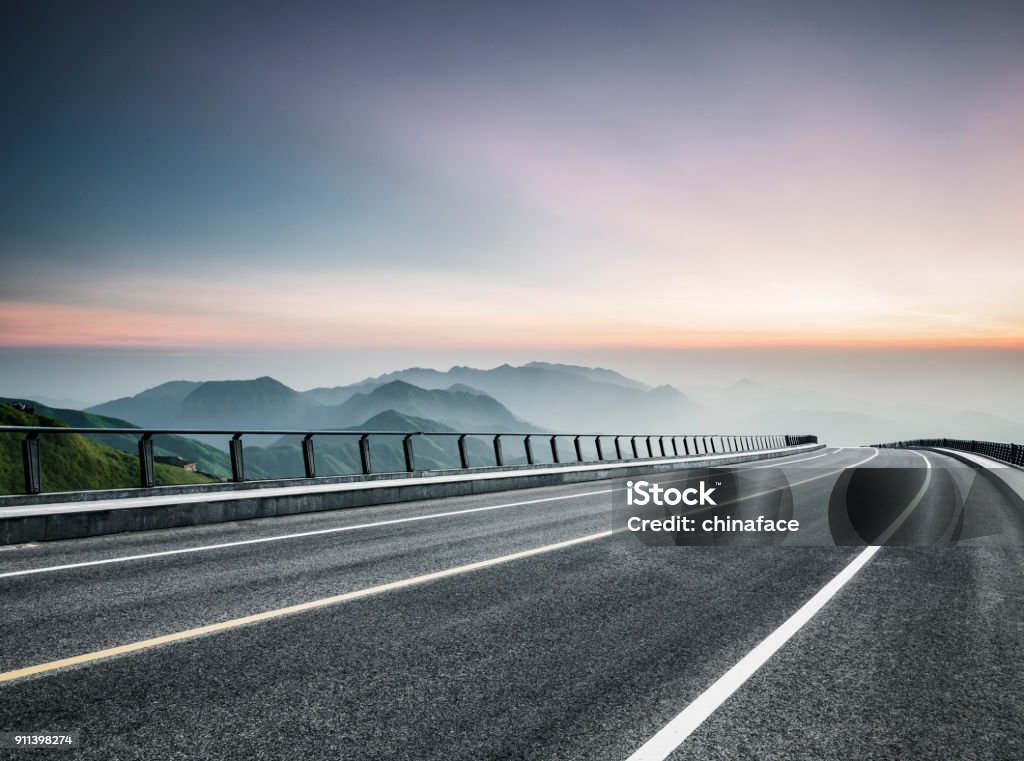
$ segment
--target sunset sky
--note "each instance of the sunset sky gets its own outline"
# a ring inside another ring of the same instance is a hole
[[[100,351],[391,351],[399,366],[403,355],[508,354],[768,348],[960,348],[1024,351],[1024,10],[1020,3],[631,3],[345,3],[274,10],[271,4],[134,4],[115,12],[83,3],[5,3],[0,50],[5,82],[0,118],[4,170],[0,176],[0,346],[8,365],[33,352]]]

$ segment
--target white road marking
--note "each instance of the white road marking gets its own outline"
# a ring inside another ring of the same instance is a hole
[[[834,450],[833,452],[826,452],[813,456],[796,460],[791,460],[784,462],[780,462],[764,465],[742,468],[745,470],[759,469],[777,467],[784,467],[793,464],[810,460],[816,459],[838,453],[842,448]]]
[[[586,492],[472,508],[337,527],[280,535],[169,550],[165,550],[126,556],[12,571],[0,573],[0,579],[126,562],[194,553],[301,538],[325,535],[442,518],[562,500],[574,499],[611,493],[617,489],[604,489]],[[820,479],[841,471],[830,472],[817,477],[788,484],[794,486]],[[766,495],[777,489],[749,495],[743,499]],[[877,456],[877,449],[874,455],[849,467],[855,467]],[[673,483],[676,481],[661,481],[661,483]]]
[[[107,659],[112,657],[263,621],[408,587],[480,569],[609,537],[625,529],[612,529],[502,556],[332,596],[225,621],[79,655],[0,673],[0,682],[10,682],[34,675]],[[219,547],[270,541],[298,536],[352,530],[359,527],[350,526],[279,537],[271,537],[226,544],[168,551],[129,558],[121,558],[42,569],[14,572],[5,576],[113,562],[122,562],[129,559],[207,550]],[[500,508],[504,507],[607,493],[616,489],[607,489],[581,494],[567,495],[433,515],[379,522],[365,525],[384,525]],[[874,454],[862,462],[868,461],[879,454],[877,449]],[[824,477],[819,476],[800,483],[804,483]],[[926,485],[919,496],[923,496]]]
[[[514,502],[453,511],[378,521],[374,522],[266,537],[170,550],[166,550],[127,556],[0,573],[0,578],[5,578],[63,570],[200,552],[300,538],[338,533],[441,518],[521,506],[611,493],[614,488],[594,491]]]
[[[848,468],[858,467],[876,458],[880,452],[878,448],[873,448],[873,454],[862,460],[847,466],[808,478],[800,480],[787,482],[784,486],[775,486],[765,490],[745,495],[737,499],[718,503],[722,506],[734,504],[747,500],[763,496],[804,484],[816,481],[834,475],[841,473]],[[699,513],[703,510],[700,507],[682,514],[687,515]]]
[[[926,477],[924,482],[918,492],[913,499],[904,510],[885,531],[875,540],[875,544],[880,545],[885,545],[902,525],[924,497],[930,483],[932,475],[932,465],[929,459],[919,452],[913,451],[912,453],[920,457],[924,460],[926,467]]]
[[[833,598],[871,559],[894,534],[923,499],[931,480],[931,463],[922,456],[927,466],[925,480],[914,498],[886,531],[872,544],[859,553],[850,563],[789,618],[629,757],[626,761],[662,761],[677,749],[685,740]]]
[[[50,503],[33,506],[18,506],[0,507],[0,517],[18,517],[104,510],[114,510],[188,503],[216,502],[248,499],[254,496],[272,497],[373,490],[405,486],[418,486],[428,484],[512,479],[530,475],[622,470],[641,465],[702,464],[707,461],[712,468],[717,461],[736,455],[759,455],[763,458],[786,449],[759,450],[743,453],[720,453],[682,456],[667,458],[641,458],[620,462],[604,461],[501,471],[466,472],[457,474],[404,476],[367,481],[360,480],[335,483],[220,491],[205,491],[193,493],[138,497],[123,497],[98,500]]]

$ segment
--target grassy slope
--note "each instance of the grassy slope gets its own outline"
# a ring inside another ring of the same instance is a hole
[[[60,434],[40,437],[40,452],[42,487],[44,492],[88,489],[134,487],[139,485],[139,467],[138,458],[95,442],[77,434]],[[0,493],[9,494],[24,493],[24,484],[20,434],[0,434]],[[0,425],[16,425],[58,427],[68,427],[64,423],[40,414],[33,415],[0,405]],[[208,483],[214,480],[202,474],[191,473],[172,466],[157,464],[155,472],[157,485]]]
[[[188,461],[197,463],[198,470],[215,475],[226,476],[230,474],[230,462],[227,454],[210,445],[182,436],[159,435],[154,438],[154,453],[159,456],[177,456]],[[12,399],[0,397],[0,404],[6,405],[16,400],[34,404],[37,413],[61,421],[70,427],[121,428],[135,428],[140,426],[126,420],[83,411],[59,408],[52,408],[29,399]],[[130,454],[137,453],[138,436],[125,434],[110,434],[89,437],[99,443]]]
[[[281,438],[269,447],[246,446],[244,455],[247,475],[255,468],[271,477],[286,478],[304,476],[304,467],[299,437]],[[317,474],[321,476],[361,474],[361,462],[358,447],[358,437],[354,435],[350,438],[319,436],[314,441]],[[413,441],[417,469],[442,469],[459,467],[457,440],[453,437],[428,437],[418,437]],[[425,431],[455,431],[435,421],[387,410],[374,416],[360,425],[349,427],[352,431],[367,430],[404,432]],[[401,435],[392,437],[376,436],[371,439],[371,458],[374,473],[405,471],[405,464]],[[488,443],[475,438],[468,440],[471,466],[493,465],[493,450]],[[515,463],[515,445],[511,445],[508,463]]]

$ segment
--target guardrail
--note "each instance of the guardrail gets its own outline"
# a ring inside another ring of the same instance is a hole
[[[934,447],[952,449],[960,451],[975,453],[1010,464],[1017,466],[1024,467],[1024,444],[960,439],[939,438],[892,442],[875,446],[886,448],[925,447]]]
[[[502,437],[522,438],[527,466],[536,464],[533,439],[548,440],[554,464],[561,462],[558,447],[558,440],[573,438],[576,462],[585,462],[581,440],[593,440],[598,462],[643,459],[642,451],[646,448],[647,458],[672,457],[754,451],[817,443],[817,437],[812,435],[666,435],[481,432],[423,432],[328,430],[148,429],[130,428],[86,428],[31,426],[0,426],[0,433],[25,434],[22,445],[25,494],[37,494],[41,492],[40,436],[77,434],[100,435],[126,434],[137,436],[141,488],[155,487],[153,435],[199,436],[220,435],[232,436],[228,443],[233,482],[245,482],[242,436],[301,436],[304,467],[306,478],[316,478],[314,437],[358,437],[359,458],[363,476],[373,474],[370,444],[371,437],[401,437],[406,472],[416,472],[414,438],[423,436],[456,437],[461,468],[470,470],[467,437],[492,439],[495,467],[505,465]],[[614,457],[603,448],[602,441],[614,444]],[[666,447],[666,438],[671,448],[671,455]],[[628,441],[627,449],[623,449],[623,440]]]

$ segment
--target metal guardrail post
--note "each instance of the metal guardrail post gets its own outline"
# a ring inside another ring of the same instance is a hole
[[[151,488],[155,486],[155,473],[154,458],[152,434],[146,433],[140,439],[138,443],[138,449],[140,469],[140,484],[142,488]]]
[[[877,444],[873,446],[890,448],[938,447],[973,453],[1015,465],[1024,466],[1024,445],[1013,442],[998,442],[941,438],[933,439],[917,439]],[[817,443],[817,436],[807,435],[794,437],[795,443]]]
[[[306,478],[316,478],[315,457],[313,439],[313,434],[308,434],[303,438],[302,445],[302,450],[304,467]]]
[[[382,431],[320,430],[270,430],[152,429],[147,431],[136,429],[48,428],[25,426],[0,426],[3,433],[22,432],[23,471],[26,493],[35,494],[41,492],[39,437],[43,434],[131,434],[139,437],[140,482],[146,489],[156,484],[154,436],[159,435],[228,435],[232,481],[245,481],[243,435],[301,436],[305,477],[316,478],[314,436],[359,436],[358,447],[363,475],[372,475],[371,437],[377,435],[393,436],[398,432]],[[721,435],[669,436],[673,456],[722,454],[761,448],[778,448],[817,443],[818,437],[811,435],[772,434],[753,436]],[[920,439],[877,445],[881,447],[942,446],[978,453],[1024,467],[1024,445],[1018,443],[952,439]],[[601,439],[613,437],[616,461],[630,460],[630,454],[623,451],[622,439],[629,439],[631,458],[636,460],[670,456],[663,434],[649,435],[593,434],[597,461],[610,460],[611,454]],[[493,436],[496,465],[504,466],[502,435],[522,436],[527,465],[536,464],[530,433],[462,433],[446,431],[428,433],[429,436],[457,436],[461,467],[469,468],[467,437],[472,436]],[[592,434],[556,434],[548,434],[553,463],[560,463],[558,438],[572,436],[576,462],[584,462],[582,440]],[[406,471],[415,473],[414,437],[424,435],[423,431],[402,434]],[[637,439],[644,439],[647,455],[641,457]],[[658,440],[659,455],[655,455],[654,439]]]
[[[372,473],[372,462],[369,438],[369,434],[362,434],[359,441],[360,461],[363,475],[368,475]]]
[[[236,482],[241,482],[245,480],[243,451],[242,434],[236,433],[229,442],[229,449],[231,464],[232,476],[232,480]]]
[[[411,473],[415,471],[415,461],[412,440],[414,434],[410,433],[404,436],[403,441],[403,448],[406,470],[406,471]]]
[[[30,433],[22,442],[23,466],[25,489],[26,494],[39,494],[41,490],[40,451],[39,441],[35,433]]]

